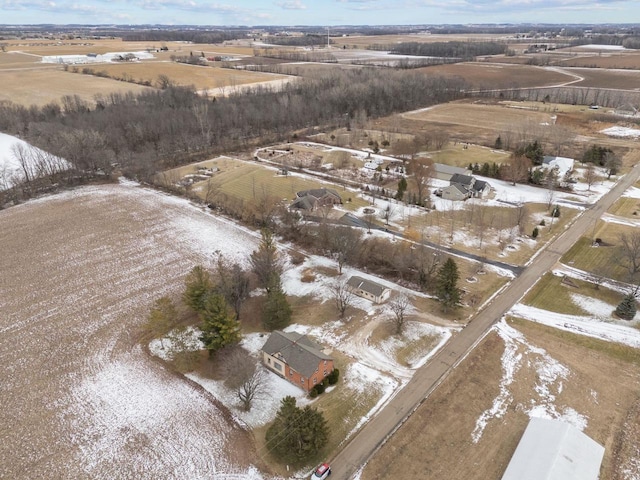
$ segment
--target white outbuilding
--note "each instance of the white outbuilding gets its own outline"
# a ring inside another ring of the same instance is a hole
[[[604,448],[574,426],[559,420],[532,418],[529,423],[501,480],[595,480],[599,478],[600,468],[604,452]]]

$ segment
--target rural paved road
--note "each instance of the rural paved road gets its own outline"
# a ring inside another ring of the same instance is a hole
[[[452,338],[434,358],[417,371],[408,384],[373,418],[353,437],[345,447],[331,462],[333,480],[346,480],[352,477],[369,459],[385,441],[437,387],[466,356],[484,336],[487,331],[512,307],[541,276],[552,268],[560,258],[573,244],[593,226],[595,221],[602,216],[626,189],[635,183],[640,176],[640,162],[595,204],[576,219],[571,226],[537,255],[528,267],[482,310],[470,322],[461,332]]]

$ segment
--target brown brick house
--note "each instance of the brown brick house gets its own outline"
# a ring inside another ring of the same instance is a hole
[[[314,342],[304,335],[297,333],[291,333],[275,330],[269,337],[262,348],[263,358],[263,364],[272,371],[308,392],[334,370],[334,360],[323,351],[321,346]]]

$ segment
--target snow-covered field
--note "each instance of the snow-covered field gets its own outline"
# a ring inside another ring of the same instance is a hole
[[[25,171],[32,178],[37,177],[51,171],[58,171],[69,168],[69,164],[64,160],[37,149],[22,140],[10,135],[0,133],[0,190],[7,189],[25,180]],[[21,150],[24,155],[24,166],[17,156],[17,150]]]
[[[2,379],[0,421],[4,427],[0,444],[0,478],[149,478],[259,478],[251,458],[256,458],[252,440],[218,405],[211,395],[165,369],[140,349],[138,335],[152,301],[159,296],[181,290],[185,273],[195,264],[213,265],[219,253],[237,260],[244,260],[259,242],[257,236],[174,197],[129,184],[85,187],[22,204],[0,212],[0,243],[4,252],[0,259],[0,375]]]

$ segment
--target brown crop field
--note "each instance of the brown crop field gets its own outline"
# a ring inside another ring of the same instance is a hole
[[[602,68],[621,69],[640,69],[640,53],[633,53],[603,52],[600,54],[586,55],[582,55],[570,58],[562,62],[562,66],[573,67]]]
[[[510,130],[515,126],[524,124],[528,122],[538,124],[545,123],[552,124],[553,120],[551,113],[542,112],[527,108],[512,108],[508,106],[480,104],[461,102],[456,102],[434,106],[430,108],[403,114],[403,117],[412,120],[435,123],[461,125],[475,128],[490,129],[494,131]]]
[[[181,292],[184,276],[193,265],[213,266],[216,249],[229,258],[246,259],[257,243],[257,238],[190,205],[186,201],[134,186],[106,185],[82,188],[0,211],[2,255],[0,259],[0,379],[0,423],[3,427],[0,448],[0,478],[76,478],[111,479],[120,478],[159,479],[209,478],[241,473],[259,460],[251,436],[228,417],[228,411],[199,386],[184,380],[147,355],[140,346],[142,329],[151,303],[161,295],[175,296]]]
[[[364,469],[361,478],[379,480],[406,478],[462,479],[467,478],[497,479],[502,476],[527,424],[532,411],[536,410],[551,418],[570,416],[574,412],[586,418],[585,433],[604,446],[605,450],[600,479],[617,480],[633,478],[622,473],[637,471],[635,446],[640,440],[640,432],[638,428],[640,400],[638,396],[640,355],[637,350],[515,319],[500,329],[506,334],[490,333],[476,349],[412,415],[377,453]],[[539,370],[541,363],[553,366],[559,374],[548,376]],[[516,364],[512,381],[505,382],[506,370],[514,360]],[[545,399],[541,389],[548,389],[551,398]]]
[[[77,95],[92,104],[96,94],[106,94],[114,92],[142,92],[149,88],[134,84],[103,78],[66,72],[58,68],[39,68],[35,70],[23,69],[4,71],[0,68],[0,82],[4,86],[0,93],[0,100],[8,100],[18,104],[27,105],[35,104],[41,106],[51,102],[59,102],[64,95]]]
[[[192,85],[199,90],[205,90],[224,87],[231,87],[254,83],[278,80],[286,78],[280,75],[206,66],[198,66],[172,62],[139,62],[123,64],[103,64],[89,67],[97,72],[104,71],[111,77],[120,78],[128,76],[136,80],[148,80],[154,85],[159,75],[165,75],[179,85]]]
[[[586,68],[573,68],[565,70],[585,78],[583,80],[572,85],[579,87],[590,87],[612,89],[632,90],[636,91],[640,86],[640,70],[614,70]]]
[[[439,75],[463,78],[475,88],[490,89],[521,87],[548,86],[561,84],[574,80],[570,75],[566,75],[559,72],[538,67],[525,65],[499,64],[485,62],[477,63],[464,63],[426,67],[417,70],[432,75]]]
[[[502,40],[504,36],[496,34],[448,34],[444,35],[432,34],[422,35],[424,34],[400,34],[396,35],[351,36],[345,37],[332,37],[331,39],[337,46],[341,47],[345,45],[349,48],[365,48],[372,45],[389,45],[396,44],[400,42],[408,42],[429,43],[459,41],[483,41]]]

